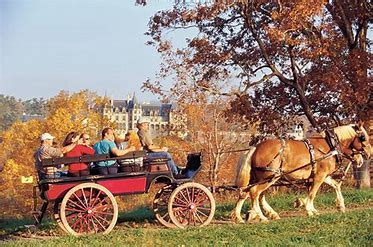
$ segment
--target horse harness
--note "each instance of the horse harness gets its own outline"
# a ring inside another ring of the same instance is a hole
[[[321,149],[317,148],[317,150],[324,154],[324,155],[316,159],[315,156],[315,150],[309,139],[302,140],[309,152],[310,158],[310,162],[289,172],[285,172],[281,169],[284,162],[284,152],[286,143],[284,139],[280,139],[281,147],[279,151],[269,163],[264,167],[252,167],[258,171],[269,172],[273,172],[275,175],[264,181],[270,181],[274,179],[279,177],[284,179],[291,184],[297,187],[291,180],[285,176],[294,172],[302,169],[308,166],[311,166],[311,174],[307,180],[313,178],[315,174],[315,164],[320,161],[331,157],[336,156],[337,165],[339,170],[342,166],[342,153],[340,147],[338,138],[332,130],[325,131],[326,135],[325,139],[328,144],[330,148],[330,151],[326,153]],[[280,167],[278,168],[273,168],[269,166],[274,162],[274,160],[280,156],[281,160]],[[348,168],[342,171],[343,175],[342,179],[344,178],[347,172]]]
[[[273,159],[263,167],[253,167],[255,170],[272,172],[276,174],[281,174],[283,173],[282,166],[284,162],[284,157],[283,153],[285,148],[285,144],[286,144],[284,139],[280,139],[281,146],[279,152],[275,155]],[[280,167],[278,168],[273,168],[269,166],[275,161],[273,160],[280,156],[280,162],[281,160]]]

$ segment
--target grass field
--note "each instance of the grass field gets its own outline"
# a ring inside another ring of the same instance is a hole
[[[352,190],[344,191],[347,212],[343,214],[335,211],[334,203],[335,197],[334,193],[323,193],[318,196],[316,202],[316,207],[321,211],[321,215],[314,217],[305,217],[304,209],[293,209],[292,204],[295,198],[300,195],[292,194],[279,194],[272,197],[269,201],[283,218],[280,220],[267,223],[247,224],[235,224],[228,222],[230,212],[233,207],[233,202],[219,199],[214,223],[204,228],[178,229],[165,229],[154,223],[152,212],[148,207],[140,207],[135,210],[120,214],[116,228],[108,235],[98,235],[78,238],[65,235],[60,232],[52,222],[45,223],[40,230],[33,232],[21,226],[32,222],[26,219],[1,221],[0,226],[3,240],[0,245],[9,246],[121,246],[217,246],[297,246],[373,246],[373,189],[368,190]]]

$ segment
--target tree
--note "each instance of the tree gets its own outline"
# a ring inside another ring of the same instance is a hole
[[[371,79],[367,72],[371,67],[371,54],[367,52],[370,42],[366,36],[372,13],[369,1],[326,1],[286,0],[270,1],[256,0],[241,1],[216,1],[212,3],[189,5],[176,5],[170,10],[158,12],[150,21],[148,35],[153,39],[148,44],[154,44],[166,62],[172,59],[185,66],[190,66],[191,76],[195,78],[195,88],[204,89],[212,94],[235,95],[229,114],[235,114],[248,120],[261,121],[262,125],[274,129],[287,120],[289,115],[306,115],[311,124],[315,127],[331,118],[352,120],[365,113],[369,103],[369,83]],[[197,36],[187,40],[187,45],[183,48],[175,49],[164,35],[171,30],[195,29]],[[226,83],[233,80],[236,84],[229,88],[215,82]],[[159,91],[162,85],[158,82],[153,84],[153,91]],[[163,66],[161,72],[171,68],[167,66]]]
[[[33,99],[26,100],[22,102],[23,104],[24,112],[27,114],[33,115],[37,115],[44,116],[46,112],[46,100],[42,98],[31,98]]]
[[[233,155],[230,151],[247,148],[251,136],[255,131],[249,132],[243,131],[236,125],[227,122],[225,116],[225,112],[228,106],[227,101],[220,95],[210,96],[208,92],[198,87],[193,87],[196,83],[195,77],[191,71],[192,67],[187,64],[178,63],[177,56],[170,55],[171,50],[167,49],[163,55],[164,59],[163,68],[158,75],[158,80],[154,83],[148,81],[144,83],[143,89],[148,90],[160,96],[163,100],[174,102],[177,106],[178,115],[184,116],[186,120],[184,128],[187,130],[188,135],[187,139],[192,149],[197,151],[203,150],[204,163],[209,165],[204,167],[201,173],[208,173],[208,176],[204,176],[204,182],[209,182],[214,191],[218,181],[222,182],[223,178],[232,177],[230,172],[222,173],[222,170],[229,171],[234,162]],[[173,75],[173,82],[169,91],[162,90],[160,82],[163,78]]]
[[[84,132],[89,133],[93,138],[100,139],[100,132],[103,127],[109,127],[113,124],[101,114],[101,109],[106,101],[106,99],[86,90],[70,94],[69,92],[62,91],[56,96],[47,101],[46,116],[45,120],[32,120],[25,122],[17,121],[13,123],[9,129],[1,133],[2,142],[0,144],[0,163],[5,164],[1,176],[2,178],[0,195],[2,203],[7,203],[12,206],[4,206],[1,214],[4,215],[11,213],[15,215],[29,213],[32,201],[32,186],[21,183],[21,176],[32,176],[36,177],[33,154],[40,144],[40,135],[44,132],[48,132],[55,136],[57,141],[61,144],[68,132],[73,131]]]
[[[0,132],[1,132],[7,129],[18,119],[19,119],[22,114],[22,104],[20,100],[18,100],[11,96],[7,96],[0,94]]]

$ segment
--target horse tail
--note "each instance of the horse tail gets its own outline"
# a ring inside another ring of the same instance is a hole
[[[245,187],[249,185],[252,161],[252,156],[256,149],[256,147],[252,147],[247,151],[243,154],[241,156],[238,162],[236,173],[236,186],[239,188]]]

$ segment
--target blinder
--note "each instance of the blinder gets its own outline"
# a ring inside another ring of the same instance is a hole
[[[358,138],[360,142],[365,142],[366,140],[366,139],[365,135],[359,135]]]
[[[357,134],[355,138],[356,138],[360,141],[362,148],[360,149],[356,149],[353,145],[353,141],[350,146],[350,147],[352,151],[353,151],[352,156],[354,155],[361,154],[366,160],[368,157],[368,155],[364,149],[365,146],[364,142],[367,141],[367,140],[364,134],[359,131],[356,125],[356,128],[354,128]]]

